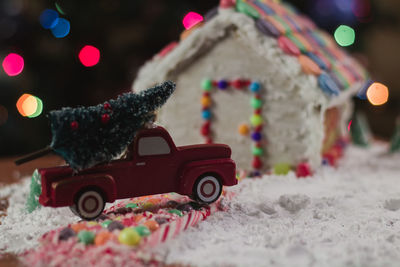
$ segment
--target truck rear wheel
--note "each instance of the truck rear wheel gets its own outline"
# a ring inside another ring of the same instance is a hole
[[[72,211],[85,220],[92,220],[100,216],[103,211],[105,206],[105,202],[101,193],[94,189],[87,189],[79,194],[75,201],[74,205],[70,207]]]
[[[211,174],[207,174],[198,178],[194,186],[193,191],[194,198],[198,201],[207,204],[215,202],[218,199],[222,192],[222,185],[219,179],[216,175]]]

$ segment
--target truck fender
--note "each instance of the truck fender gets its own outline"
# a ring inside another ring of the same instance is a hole
[[[115,201],[117,194],[116,189],[116,185],[115,181],[113,177],[109,175],[101,175],[96,174],[90,175],[76,176],[64,179],[60,181],[52,183],[52,197],[54,200],[54,206],[58,207],[63,206],[69,206],[73,204],[75,199],[76,195],[85,188],[94,188],[100,190],[104,197],[106,202],[111,202]]]
[[[178,193],[186,195],[191,195],[195,183],[198,178],[206,174],[213,174],[217,176],[222,184],[223,185],[229,186],[237,184],[236,175],[236,166],[233,160],[229,158],[230,159],[220,159],[204,160],[196,161],[185,164],[181,172],[180,178],[179,191]]]

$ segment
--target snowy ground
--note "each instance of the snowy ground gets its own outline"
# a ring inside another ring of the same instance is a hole
[[[218,213],[201,223],[198,228],[190,229],[175,240],[158,248],[159,256],[168,263],[179,263],[196,266],[334,266],[400,266],[400,155],[384,156],[384,147],[374,147],[368,151],[350,148],[339,169],[324,168],[317,173],[314,178],[298,180],[293,174],[285,177],[274,176],[256,180],[247,179],[234,189],[239,193],[229,205],[231,208],[228,212]]]
[[[287,176],[269,176],[262,179],[246,179],[233,189],[238,193],[229,204],[229,211],[216,213],[205,221],[183,233],[178,238],[159,247],[156,252],[159,258],[169,264],[177,263],[193,266],[366,266],[399,266],[400,258],[400,155],[384,156],[385,146],[375,146],[367,151],[351,147],[337,170],[325,166],[312,178],[298,180],[292,173]],[[20,185],[16,185],[0,190],[0,196],[11,195],[7,218],[1,218],[0,233],[0,252],[20,252],[37,244],[36,239],[46,231],[79,220],[66,209],[43,208],[29,215],[22,211],[29,187],[28,181]]]

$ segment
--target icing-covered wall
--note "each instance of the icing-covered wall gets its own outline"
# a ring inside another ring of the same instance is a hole
[[[324,135],[323,116],[326,104],[326,98],[318,87],[316,79],[303,73],[295,58],[285,56],[266,58],[252,48],[238,35],[232,34],[218,42],[212,49],[194,59],[189,65],[176,71],[168,78],[177,82],[177,89],[173,96],[161,110],[158,117],[159,122],[167,128],[178,145],[184,145],[205,142],[200,133],[202,122],[200,100],[202,96],[201,82],[206,78],[217,80],[222,79],[234,80],[240,78],[259,81],[262,85],[262,98],[263,102],[262,113],[264,120],[263,134],[267,142],[262,146],[267,150],[262,157],[265,167],[279,163],[288,163],[294,165],[307,160],[314,168],[320,165],[321,159],[322,140]],[[212,92],[213,108],[214,117],[211,124],[215,143],[227,143],[232,147],[233,157],[240,168],[251,169],[252,153],[252,145],[251,138],[240,136],[237,129],[239,124],[248,123],[253,111],[250,102],[251,93],[244,91],[239,91],[232,88],[222,91]],[[282,53],[279,48],[271,47],[270,54]],[[288,78],[288,73],[295,74]]]

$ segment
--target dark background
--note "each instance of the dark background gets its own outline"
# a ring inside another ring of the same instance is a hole
[[[181,22],[186,12],[193,11],[202,14],[218,4],[218,0],[84,0],[53,1],[37,0],[0,0],[0,62],[8,53],[15,52],[23,56],[25,63],[24,71],[20,75],[13,77],[7,76],[0,66],[0,106],[7,110],[8,116],[6,121],[0,125],[0,156],[20,155],[46,146],[51,140],[46,113],[53,109],[58,109],[64,106],[93,105],[114,97],[120,93],[129,90],[139,67],[170,42],[179,39],[180,32],[184,29]],[[389,103],[376,108],[366,101],[355,99],[357,110],[364,110],[376,136],[386,139],[390,137],[393,131],[396,116],[400,114],[400,82],[399,76],[400,48],[400,0],[314,0],[300,1],[292,0],[291,3],[313,18],[319,26],[332,33],[341,24],[351,25],[356,31],[356,43],[347,49],[363,62],[372,74],[374,79],[387,85],[390,91]],[[39,17],[42,11],[47,8],[55,9],[56,2],[66,14],[62,16],[71,22],[71,31],[65,38],[57,39],[47,30],[43,29],[39,22]],[[18,113],[15,105],[19,97],[25,93],[30,93],[42,99],[44,106],[43,114],[36,118],[25,118]],[[78,52],[86,44],[96,46],[102,55],[99,64],[91,68],[84,67],[78,60]],[[358,4],[358,17],[354,12],[354,7],[348,4]],[[371,8],[368,13],[368,4]]]

